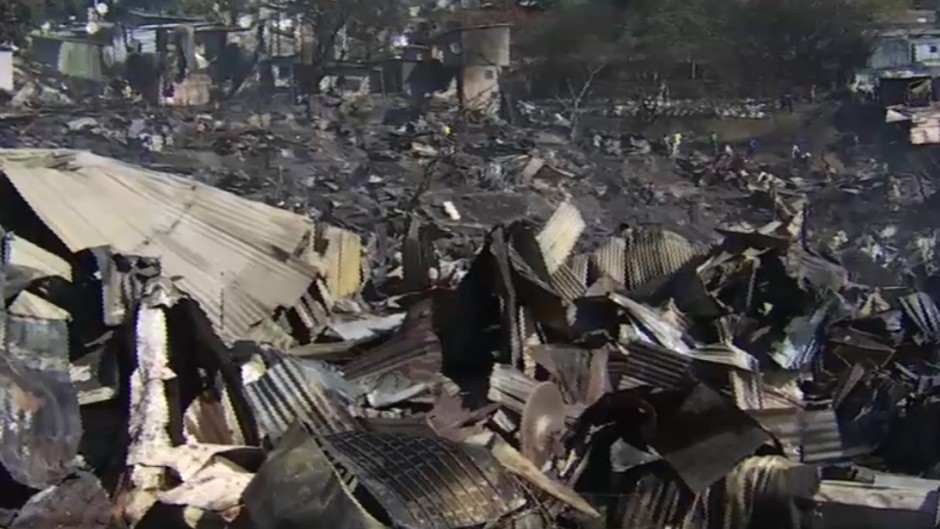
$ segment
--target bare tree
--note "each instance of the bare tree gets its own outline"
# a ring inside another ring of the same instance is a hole
[[[567,98],[559,98],[559,102],[564,106],[570,126],[569,138],[573,141],[577,140],[580,133],[580,119],[583,109],[583,104],[587,101],[592,90],[595,79],[608,65],[607,60],[602,58],[593,64],[584,64],[583,69],[583,75],[576,77],[567,77],[564,81],[567,92]]]

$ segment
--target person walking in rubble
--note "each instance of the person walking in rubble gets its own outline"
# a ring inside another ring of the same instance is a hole
[[[716,132],[712,131],[709,135],[709,142],[711,146],[713,153],[713,157],[718,157],[719,153],[719,138]]]
[[[747,149],[747,154],[748,158],[753,158],[756,152],[756,149],[758,145],[756,138],[752,137],[748,140]]]
[[[673,137],[670,133],[663,136],[663,144],[667,155],[671,155],[673,151]]]
[[[679,151],[683,136],[682,136],[681,132],[677,132],[673,135],[672,142],[672,149],[671,156],[674,158],[678,157]]]

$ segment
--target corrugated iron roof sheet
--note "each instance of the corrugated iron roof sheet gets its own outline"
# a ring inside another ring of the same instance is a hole
[[[597,269],[598,275],[607,276],[621,285],[625,285],[626,263],[626,240],[618,237],[611,237],[605,245],[594,251],[590,258],[592,264]]]
[[[25,291],[19,294],[10,306],[8,310],[11,315],[25,317],[54,320],[67,320],[70,316],[67,311],[38,296]]]
[[[779,409],[748,410],[748,414],[754,418],[781,443],[788,457],[810,463],[837,462],[870,452],[872,447],[851,443],[843,437],[835,412],[831,410],[805,410],[797,408]]]
[[[568,201],[560,204],[537,237],[538,244],[542,252],[546,267],[549,274],[553,274],[567,259],[584,229],[586,225],[578,209]]]
[[[330,453],[345,467],[353,471],[389,514],[395,526],[416,529],[451,529],[475,526],[498,520],[524,504],[525,500],[521,490],[484,447],[459,445],[435,436],[350,432],[325,437]]]
[[[70,281],[72,280],[71,266],[63,259],[20,237],[13,236],[11,242],[11,249],[10,264],[35,269],[51,276],[59,276]]]
[[[658,388],[676,388],[688,379],[692,362],[691,358],[668,349],[640,342],[635,341],[626,345],[628,354],[621,354],[611,353],[608,358],[608,369],[615,382],[624,376]]]
[[[358,395],[348,393],[356,389],[351,386],[347,387],[343,380],[338,378],[334,381],[325,367],[313,360],[304,366],[304,360],[283,357],[259,379],[245,387],[245,394],[258,420],[262,435],[266,435],[275,441],[287,432],[297,420],[311,430],[326,433],[334,433],[358,428],[343,406]]]
[[[637,230],[626,233],[626,266],[625,285],[628,289],[636,288],[652,280],[664,277],[675,272],[691,259],[697,255],[695,248],[683,237],[675,233],[664,230]]]
[[[310,219],[173,175],[148,170],[86,152],[45,150],[16,149],[0,151],[3,172],[38,216],[72,251],[109,244],[119,253],[159,257],[168,276],[180,276],[179,286],[198,300],[219,332],[227,337],[245,336],[249,328],[272,313],[276,307],[292,307],[309,287],[315,270],[293,257],[314,228]]]

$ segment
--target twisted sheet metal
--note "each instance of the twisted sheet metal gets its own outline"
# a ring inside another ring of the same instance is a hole
[[[526,504],[522,492],[512,479],[504,473],[490,453],[483,447],[456,444],[435,436],[350,432],[327,436],[324,441],[329,451],[341,465],[351,470],[388,513],[395,526],[411,529],[453,529],[480,525],[499,520]]]
[[[323,433],[340,432],[359,428],[357,424],[345,407],[358,396],[355,392],[355,386],[344,381],[317,362],[294,359],[285,356],[275,365],[266,371],[263,376],[245,387],[245,394],[258,420],[260,433],[276,441],[287,432],[292,425],[298,421],[312,431]]]
[[[935,343],[940,342],[940,311],[931,297],[924,293],[919,292],[900,298],[900,304],[905,316],[911,320],[926,340]]]

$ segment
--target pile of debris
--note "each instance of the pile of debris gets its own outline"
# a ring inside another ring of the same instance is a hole
[[[77,151],[9,150],[0,152],[0,223],[7,231],[1,250],[0,393],[4,414],[0,437],[6,527],[291,527],[329,525],[421,528],[544,527],[585,523],[610,527],[879,527],[888,523],[932,527],[937,514],[937,366],[940,314],[931,293],[884,295],[849,282],[844,268],[805,246],[801,202],[779,210],[777,221],[755,230],[723,230],[721,243],[705,248],[666,230],[632,228],[581,252],[585,222],[575,205],[563,201],[543,226],[523,220],[493,227],[467,266],[436,257],[433,226],[412,215],[397,253],[375,240],[182,178]],[[374,267],[376,252],[395,267]]]

